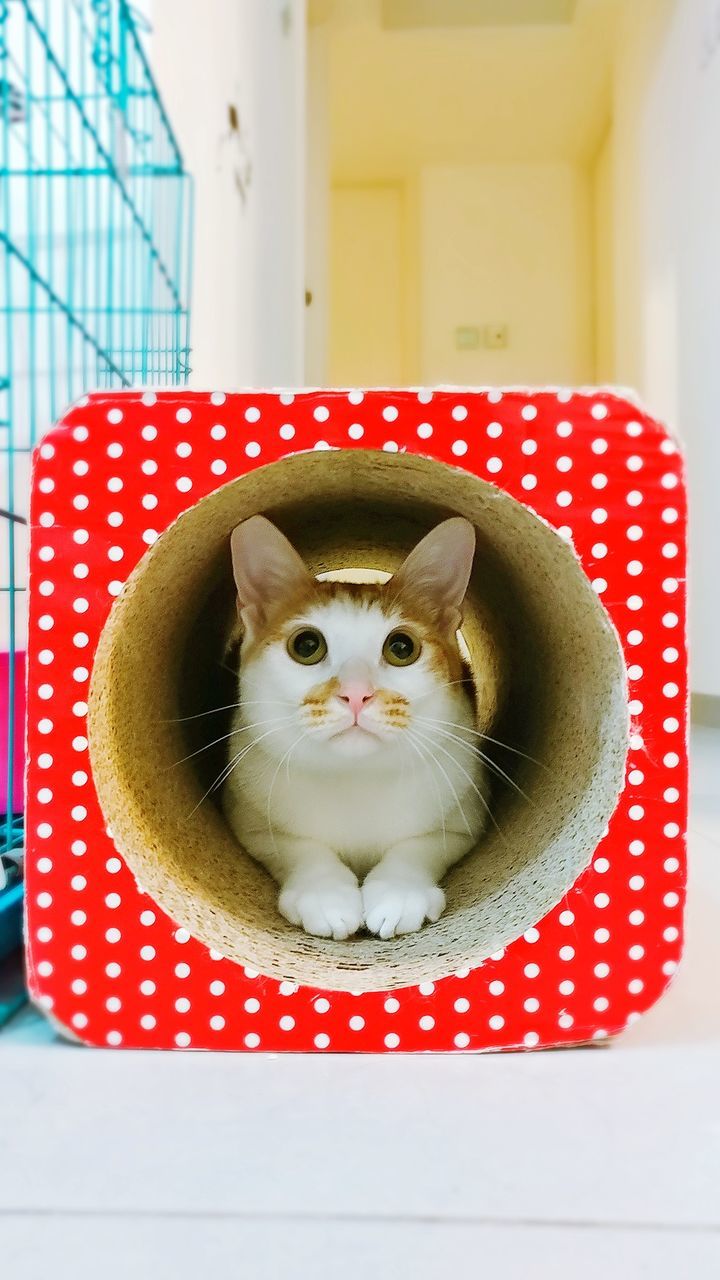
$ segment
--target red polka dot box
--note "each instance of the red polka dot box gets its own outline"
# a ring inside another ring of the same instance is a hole
[[[686,807],[685,492],[681,457],[672,436],[633,402],[609,391],[447,390],[185,393],[106,392],[75,404],[36,450],[33,472],[28,699],[27,840],[27,948],[31,995],[65,1033],[91,1045],[271,1051],[481,1051],[566,1045],[613,1037],[660,998],[676,969],[682,948]],[[234,603],[228,543],[235,523],[263,510],[290,535],[314,572],[363,567],[391,572],[423,531],[454,511],[475,521],[479,547],[462,629],[473,671],[475,620],[490,605],[502,623],[512,670],[507,705],[495,733],[507,752],[497,757],[516,783],[494,798],[496,825],[447,879],[447,910],[437,923],[388,942],[362,935],[344,942],[307,937],[280,918],[270,877],[235,844],[206,785],[224,762],[210,761],[209,732],[223,737],[213,711],[235,700],[223,660],[222,632]]]

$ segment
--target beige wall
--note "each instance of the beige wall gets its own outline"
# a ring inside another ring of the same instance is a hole
[[[591,174],[593,209],[594,329],[595,380],[598,384],[612,384],[615,380],[615,293],[614,270],[614,229],[613,132],[611,128],[606,136],[596,158]]]
[[[340,186],[333,189],[331,201],[329,382],[333,385],[399,385],[404,381],[404,330],[405,318],[403,264],[403,187],[395,184]]]
[[[591,208],[589,179],[583,169],[563,162],[432,167],[421,172],[420,254],[422,356],[421,381],[465,384],[520,383],[586,383],[592,380],[594,365],[591,305]],[[456,327],[506,323],[510,339],[506,349],[457,350],[455,343]]]

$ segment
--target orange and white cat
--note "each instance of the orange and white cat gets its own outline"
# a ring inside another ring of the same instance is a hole
[[[477,844],[487,816],[487,776],[477,751],[473,700],[458,648],[457,633],[475,550],[474,527],[461,517],[445,520],[420,541],[393,577],[381,586],[316,580],[285,536],[265,518],[257,515],[237,526],[232,537],[232,557],[243,639],[223,805],[230,826],[246,850],[269,871],[280,887],[278,906],[284,918],[313,935],[345,940],[363,927],[383,939],[416,931],[440,917],[446,901],[439,883],[447,870]]]

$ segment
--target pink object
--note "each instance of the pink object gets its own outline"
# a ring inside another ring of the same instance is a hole
[[[10,810],[14,813],[22,813],[24,805],[24,776],[25,760],[24,737],[25,713],[25,651],[14,653],[14,688],[15,694],[13,724],[9,726],[10,696],[10,655],[6,652],[0,653],[0,812],[4,814]],[[8,803],[8,765],[10,732],[12,733],[13,771],[11,804]]]

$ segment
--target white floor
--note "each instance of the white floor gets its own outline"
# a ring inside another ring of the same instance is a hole
[[[23,1015],[0,1039],[0,1274],[11,1280],[151,1280],[182,1280],[192,1276],[363,1280],[400,1274],[419,1280],[454,1274],[559,1280],[717,1279],[720,1267],[720,732],[700,729],[694,734],[689,935],[685,963],[668,997],[619,1042],[607,1048],[484,1057],[282,1057],[92,1052],[57,1043],[35,1014]]]

